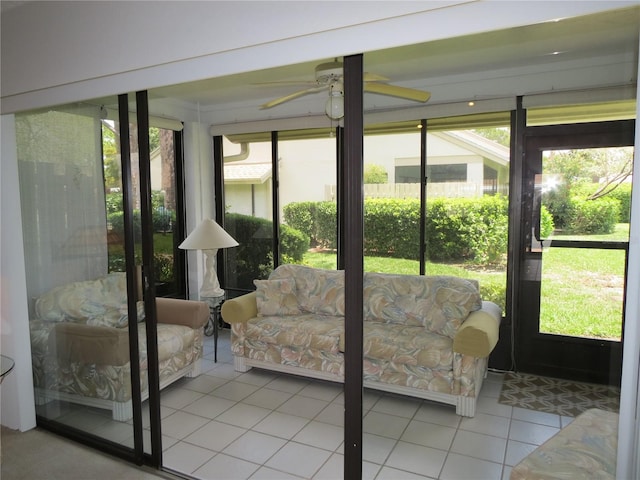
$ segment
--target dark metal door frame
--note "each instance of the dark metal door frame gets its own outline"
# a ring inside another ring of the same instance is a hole
[[[535,220],[537,216],[534,196],[535,175],[542,173],[542,150],[633,146],[635,121],[624,121],[533,127],[526,127],[524,137],[524,161],[522,181],[522,194],[519,267],[520,273],[517,283],[518,306],[515,323],[515,352],[517,369],[521,371],[597,383],[619,384],[621,375],[622,342],[547,334],[539,333],[539,323],[542,253],[530,248],[537,228]],[[587,248],[629,248],[622,242],[590,242],[558,241],[550,241],[554,247]]]

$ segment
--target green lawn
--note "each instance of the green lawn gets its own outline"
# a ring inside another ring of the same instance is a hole
[[[611,250],[549,248],[543,254],[540,331],[547,333],[608,339],[621,339],[621,327],[624,268],[624,250]],[[478,279],[483,299],[493,301],[505,308],[506,270],[484,269],[468,265],[428,263],[426,269],[428,275],[450,275]],[[415,261],[383,257],[365,257],[364,270],[403,274],[419,274],[419,263]],[[321,268],[336,268],[335,253],[308,252],[304,257],[304,264]],[[553,238],[566,238],[586,240],[628,240],[628,224],[620,224],[612,234],[580,237],[557,236]]]
[[[556,333],[569,335],[619,340],[621,336],[624,283],[624,271],[625,251],[619,250],[579,249],[567,248],[551,248],[543,253],[541,316],[541,331],[548,333]],[[611,235],[574,236],[556,235],[556,239],[604,241],[628,240],[629,224],[619,224]]]

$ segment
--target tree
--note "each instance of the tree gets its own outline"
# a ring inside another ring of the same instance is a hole
[[[102,119],[102,138],[103,160],[105,187],[107,190],[114,188],[121,188],[121,169],[118,156],[120,151],[119,136],[116,132],[113,123]]]
[[[594,152],[597,162],[601,168],[601,175],[598,179],[601,183],[597,191],[590,195],[588,199],[593,200],[607,195],[617,188],[632,175],[633,165],[633,147],[623,147],[617,148],[599,149]]]
[[[510,147],[510,132],[509,128],[503,127],[496,127],[494,128],[489,128],[473,129],[472,132],[506,147]]]
[[[568,190],[578,182],[593,183],[599,184],[598,190],[587,198],[592,199],[599,198],[611,192],[632,175],[633,163],[633,147],[620,147],[616,148],[600,148],[560,151],[551,151],[545,162],[545,172],[561,174]]]
[[[386,184],[388,181],[388,174],[384,167],[376,164],[367,164],[364,168],[363,175],[365,185],[366,184]]]
[[[165,207],[171,210],[175,210],[175,161],[173,135],[174,131],[162,129],[159,134],[159,141],[161,157],[161,174],[162,176],[161,181],[162,189],[165,193],[164,197]]]
[[[544,203],[552,213],[556,227],[561,228],[568,228],[573,221],[574,213],[578,205],[584,205],[584,201],[590,201],[602,198],[610,194],[620,186],[632,173],[633,159],[633,147],[618,147],[614,148],[601,148],[549,151],[544,158],[544,175],[556,175],[562,180],[554,183],[554,187],[544,192]],[[586,205],[582,209],[592,208]]]

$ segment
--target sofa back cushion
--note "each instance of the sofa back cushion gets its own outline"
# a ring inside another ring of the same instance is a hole
[[[364,278],[364,321],[423,326],[428,331],[453,338],[456,331],[471,311],[480,309],[482,305],[477,281],[448,276],[428,276],[398,275],[366,272]]]
[[[299,315],[301,312],[296,293],[296,286],[295,281],[291,278],[280,278],[282,279],[254,280],[254,284],[256,287],[256,304],[258,316],[276,316]]]
[[[84,323],[95,326],[108,326],[120,328],[128,325],[126,283],[126,274],[122,272],[115,272],[94,280],[89,280],[71,283],[54,288],[38,298],[35,303],[35,310],[36,318],[46,321]],[[139,301],[137,306],[138,316],[138,321],[144,320],[144,305]]]
[[[297,300],[299,307],[302,311],[320,315],[339,316],[344,316],[344,271],[319,269],[300,265],[280,265],[270,275],[269,280],[288,278],[294,280]]]

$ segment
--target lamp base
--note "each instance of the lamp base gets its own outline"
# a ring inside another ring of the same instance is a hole
[[[224,291],[220,286],[216,271],[215,264],[217,249],[213,249],[209,250],[202,250],[205,257],[205,270],[203,278],[203,283],[199,293],[201,297],[216,297],[224,295]]]
[[[204,289],[204,285],[200,290],[199,294],[200,298],[206,297],[207,298],[213,298],[217,297],[224,296],[225,292],[222,288],[212,289]]]

